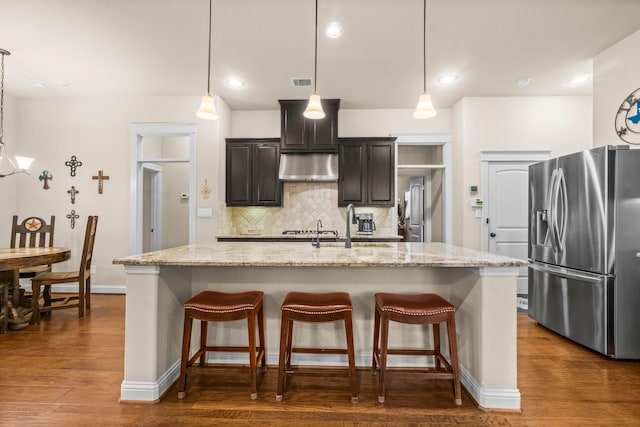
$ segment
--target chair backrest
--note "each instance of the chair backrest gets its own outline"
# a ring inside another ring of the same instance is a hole
[[[51,216],[49,225],[42,218],[36,217],[28,217],[18,224],[18,216],[14,214],[13,219],[10,248],[37,247],[53,247],[54,241],[55,216]]]
[[[90,273],[91,264],[98,218],[98,216],[88,216],[87,223],[83,247],[83,251],[79,271],[81,277],[89,277]]]

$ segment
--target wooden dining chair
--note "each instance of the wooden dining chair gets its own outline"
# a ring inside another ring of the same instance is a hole
[[[54,247],[55,216],[52,215],[48,225],[43,218],[31,216],[18,223],[18,216],[14,214],[12,225],[10,248],[41,247]],[[40,272],[51,271],[51,265],[42,265],[20,269],[19,272],[19,278],[31,278]]]
[[[79,269],[71,272],[42,272],[37,274],[32,280],[32,294],[31,301],[33,312],[31,323],[36,324],[40,322],[40,313],[61,309],[78,307],[78,314],[79,318],[84,317],[85,309],[90,309],[90,295],[91,291],[90,284],[90,275],[91,263],[94,246],[98,217],[96,216],[89,216],[87,222],[82,254]],[[67,283],[73,283],[78,282],[78,292],[69,294],[65,292],[65,296],[55,297],[51,296],[51,285]],[[40,305],[40,297],[41,293],[44,301],[43,305]]]

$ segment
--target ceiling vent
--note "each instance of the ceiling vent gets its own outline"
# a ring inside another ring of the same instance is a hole
[[[291,80],[292,86],[297,87],[308,87],[312,86],[312,79],[310,78],[291,78]]]

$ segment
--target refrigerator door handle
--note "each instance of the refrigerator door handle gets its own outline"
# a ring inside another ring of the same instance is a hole
[[[558,169],[557,189],[556,200],[560,199],[561,205],[561,209],[557,210],[557,200],[556,203],[556,214],[559,218],[557,219],[556,224],[559,248],[560,251],[564,251],[565,247],[568,212],[568,203],[566,182],[562,168]]]
[[[548,225],[547,236],[545,236],[545,244],[550,243],[553,251],[556,252],[557,244],[555,228],[555,215],[554,202],[556,187],[557,175],[557,171],[558,170],[554,169],[551,176],[548,188],[548,199],[547,203],[548,209]]]
[[[542,264],[533,262],[529,264],[529,267],[534,270],[555,275],[561,277],[574,280],[581,280],[586,282],[597,283],[601,282],[605,276],[602,275],[592,274],[555,266],[548,264]]]

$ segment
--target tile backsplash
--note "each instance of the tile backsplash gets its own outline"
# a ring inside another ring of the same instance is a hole
[[[220,218],[221,223],[219,229],[221,235],[257,234],[266,235],[280,235],[284,230],[303,229],[315,230],[317,220],[321,219],[324,230],[338,230],[340,235],[345,235],[345,223],[346,207],[338,207],[338,194],[337,183],[333,182],[329,183],[307,182],[298,183],[286,182],[284,186],[283,197],[283,206],[279,208],[269,207],[225,207]],[[392,235],[391,213],[394,208],[364,207],[356,207],[356,213],[365,212],[372,212],[377,229],[376,234],[381,235]],[[357,231],[357,225],[351,225],[352,235]]]

